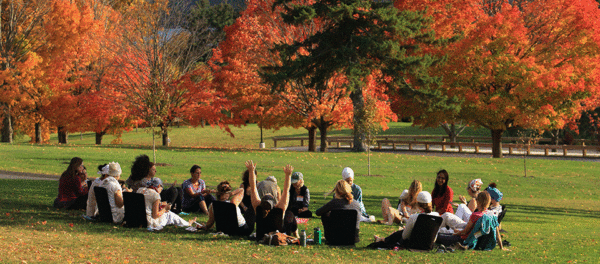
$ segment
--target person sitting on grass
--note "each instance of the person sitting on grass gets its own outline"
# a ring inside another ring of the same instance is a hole
[[[359,186],[354,183],[354,171],[349,167],[345,167],[342,172],[342,179],[348,182],[352,190],[352,194],[354,198],[358,203],[360,207],[361,211],[359,218],[361,222],[375,222],[375,216],[369,216],[363,203],[362,196],[362,190]],[[332,191],[325,193],[325,197],[334,192],[333,189]]]
[[[488,187],[484,190],[490,194],[491,200],[489,210],[497,216],[502,212],[502,206],[500,205],[500,201],[501,201],[503,197],[503,193],[498,189],[496,183],[490,183]]]
[[[61,175],[59,182],[58,195],[54,202],[53,206],[56,208],[62,208],[70,210],[85,210],[87,206],[88,192],[87,178],[84,173],[85,168],[82,159],[78,157],[72,158],[68,167]]]
[[[183,195],[182,204],[182,210],[187,213],[194,212],[200,212],[208,215],[208,206],[216,199],[211,195],[212,190],[206,188],[205,182],[200,178],[202,171],[201,167],[197,165],[193,165],[190,170],[191,178],[186,180],[182,184]]]
[[[448,186],[449,178],[449,173],[445,170],[440,170],[436,175],[436,179],[434,188],[432,192],[432,203],[435,211],[440,215],[441,215],[447,212],[454,213],[451,203],[453,199],[453,190]]]
[[[418,212],[416,205],[417,205],[417,196],[422,190],[422,185],[419,180],[414,180],[411,184],[408,190],[404,190],[399,199],[398,203],[397,208],[391,207],[390,201],[386,198],[383,199],[382,204],[382,214],[384,218],[383,223],[389,225],[396,223],[401,223],[407,219],[413,214]]]
[[[228,181],[222,181],[217,187],[217,201],[226,202],[230,203],[235,204],[238,227],[234,233],[229,235],[247,236],[251,234],[254,228],[254,222],[251,222],[251,225],[247,224],[249,223],[244,217],[239,206],[242,200],[244,192],[243,188],[239,188],[232,191],[231,186]],[[209,230],[215,224],[214,207],[216,203],[212,203],[208,209],[209,214],[208,215],[209,218],[205,225],[201,228],[205,230]]]
[[[148,228],[151,230],[160,230],[169,225],[175,225],[181,227],[190,227],[196,220],[196,218],[186,221],[176,214],[171,211],[171,204],[161,201],[160,193],[163,191],[163,187],[162,180],[158,178],[153,178],[149,187],[142,187],[138,188],[137,193],[140,193],[144,195],[145,202],[146,216],[148,224]]]
[[[299,172],[294,172],[291,177],[292,188],[290,188],[290,195],[288,208],[296,217],[303,218],[312,218],[312,213],[309,209],[310,197],[310,193],[308,188],[304,185],[303,174]]]
[[[156,169],[153,162],[152,163],[147,155],[138,155],[132,165],[131,170],[131,174],[126,181],[127,186],[135,192],[136,192],[138,188],[143,187],[148,187],[150,183],[156,172]]]
[[[430,193],[426,191],[421,191],[418,195],[416,200],[419,213],[412,214],[407,221],[405,227],[402,229],[393,233],[389,236],[384,238],[376,235],[374,237],[375,242],[368,247],[383,248],[405,247],[405,243],[409,240],[413,230],[418,217],[420,214],[424,214],[436,216],[440,215],[432,209],[432,198]]]
[[[448,225],[453,225],[456,223],[460,224],[464,226],[462,229],[457,226],[452,226],[454,233],[450,234],[440,233],[438,236],[437,243],[463,250],[467,248],[464,243],[467,238],[474,236],[472,233],[478,220],[486,214],[497,219],[497,217],[487,210],[490,204],[490,195],[486,192],[480,192],[477,197],[477,210],[471,214],[469,220],[465,225],[459,218],[455,216],[453,221],[447,221],[448,218],[443,216],[444,220],[441,226]],[[499,241],[500,237],[498,228],[496,228],[496,238],[501,249],[504,249],[501,241]],[[445,216],[451,216],[450,214]]]
[[[464,196],[460,195],[459,194],[459,198],[463,204],[456,204],[457,209],[455,214],[459,217],[466,222],[469,218],[473,211],[475,211],[477,207],[477,203],[476,198],[480,192],[480,190],[482,183],[481,179],[475,179],[470,181],[466,189],[471,199],[468,203]]]
[[[245,164],[249,174],[249,181],[251,188],[251,197],[252,205],[255,211],[256,219],[256,240],[262,240],[264,235],[277,230],[291,235],[297,233],[297,224],[294,215],[290,212],[287,209],[289,203],[290,183],[291,175],[293,171],[293,167],[289,164],[284,167],[285,178],[283,192],[278,202],[276,204],[274,198],[271,194],[267,194],[260,199],[256,185],[256,164],[249,160]]]
[[[337,219],[330,219],[329,214],[332,210],[339,209],[343,209],[356,210],[357,212],[355,239],[355,242],[359,242],[360,217],[361,209],[359,204],[354,198],[352,193],[352,189],[349,183],[343,179],[337,181],[333,191],[334,193],[334,198],[318,209],[315,212],[317,216],[321,216],[324,227],[324,229],[329,229],[330,225],[334,225],[337,223]]]
[[[107,191],[109,202],[111,208],[112,218],[114,223],[121,223],[124,218],[124,209],[123,190],[120,183],[118,181],[120,178],[122,171],[119,163],[112,162],[107,165],[109,166],[108,177],[105,178],[99,186],[106,189]]]
[[[108,164],[98,165],[98,173],[101,177],[94,179],[91,184],[89,188],[87,204],[86,215],[85,215],[88,220],[92,220],[93,218],[97,217],[98,213],[98,209],[95,195],[94,191],[94,187],[101,185],[102,181],[108,177],[109,169]]]

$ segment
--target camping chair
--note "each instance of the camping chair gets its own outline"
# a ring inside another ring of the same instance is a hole
[[[148,223],[146,218],[145,199],[144,195],[139,193],[127,192],[123,192],[124,206],[125,212],[124,217],[125,227],[141,227],[146,228]]]
[[[324,234],[327,244],[332,245],[349,245],[354,246],[357,241],[357,236],[359,231],[356,227],[356,223],[358,216],[357,210],[336,209],[330,211],[329,216],[324,216],[321,218],[324,229]]]
[[[425,250],[429,250],[433,249],[438,230],[443,220],[442,217],[424,214],[419,214],[415,224],[413,228],[409,239],[407,243],[407,248],[414,249]]]
[[[214,201],[212,204],[215,223],[217,232],[219,231],[229,235],[248,235],[253,231],[254,225],[248,234],[240,234],[239,229],[239,224],[237,218],[236,206],[232,203],[225,202],[221,201]]]
[[[98,208],[99,215],[97,219],[101,222],[113,223],[113,220],[111,208],[109,201],[107,190],[103,187],[95,186],[94,188],[94,192]]]

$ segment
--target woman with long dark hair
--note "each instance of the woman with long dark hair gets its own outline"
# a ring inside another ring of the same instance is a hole
[[[284,167],[285,178],[283,192],[277,203],[272,194],[268,194],[260,198],[256,185],[256,164],[250,160],[245,163],[246,167],[249,172],[249,181],[251,188],[251,200],[256,216],[256,237],[258,240],[262,239],[264,235],[270,232],[278,230],[287,233],[289,236],[297,231],[297,224],[292,213],[287,210],[289,202],[289,197],[291,181],[291,175],[293,171],[293,167],[289,164]]]
[[[73,210],[82,209],[86,209],[87,205],[88,193],[87,178],[84,173],[85,169],[82,158],[77,157],[72,158],[68,167],[62,174],[59,181],[58,196],[54,202],[54,208],[63,208]]]
[[[449,176],[448,172],[442,168],[436,175],[437,175],[434,188],[432,194],[432,203],[436,212],[441,215],[447,212],[454,213],[452,206],[453,194],[453,190],[448,186]]]

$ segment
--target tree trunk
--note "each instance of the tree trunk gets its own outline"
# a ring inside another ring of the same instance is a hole
[[[64,127],[58,127],[58,133],[57,131],[58,136],[58,140],[59,144],[68,144],[68,134]]]
[[[5,111],[2,128],[2,137],[1,142],[13,143],[13,132],[11,115],[10,106],[9,106],[5,104]]]
[[[97,145],[101,145],[102,139],[104,134],[105,136],[106,132],[102,131],[104,132],[96,132],[95,135],[95,144]]]
[[[167,146],[167,148],[170,144],[170,140],[168,135],[168,131],[165,129],[163,129],[162,132],[162,144],[163,146]]]
[[[365,144],[366,138],[364,132],[358,132],[361,130],[357,127],[363,127],[362,122],[365,122],[360,118],[360,114],[363,110],[365,106],[365,101],[362,93],[362,89],[355,89],[350,95],[353,105],[353,111],[354,115],[353,120],[354,128],[353,137],[354,135],[353,142],[353,151],[360,152],[365,152],[366,148]]]
[[[493,158],[501,158],[503,157],[502,150],[502,135],[504,131],[505,130],[497,129],[495,130],[491,130],[493,143],[492,150]]]
[[[320,147],[320,151],[323,152],[327,152],[328,148],[327,141],[327,131],[328,127],[327,125],[323,125],[319,127],[320,135],[320,142],[321,140]]]
[[[309,136],[308,145],[308,151],[311,152],[316,152],[316,133],[317,127],[311,125],[308,129],[307,127],[308,133],[308,138]]]
[[[42,135],[41,128],[41,124],[40,122],[36,122],[35,125],[35,130],[34,134],[35,140],[34,138],[35,143],[41,143],[42,141],[41,139]]]

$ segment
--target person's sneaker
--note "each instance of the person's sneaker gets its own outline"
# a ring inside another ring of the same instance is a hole
[[[187,216],[191,214],[182,211],[182,212],[179,213],[179,215],[183,216]]]

